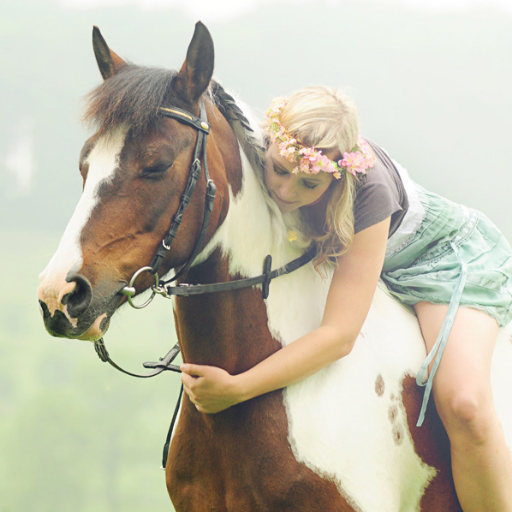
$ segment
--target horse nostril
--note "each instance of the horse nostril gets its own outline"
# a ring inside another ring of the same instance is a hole
[[[75,286],[73,290],[62,297],[61,303],[66,306],[69,314],[72,318],[76,318],[88,308],[92,300],[92,287],[89,281],[83,276],[79,274],[74,274],[68,278],[69,282],[76,282]]]

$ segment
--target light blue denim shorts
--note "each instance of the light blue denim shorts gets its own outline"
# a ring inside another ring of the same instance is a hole
[[[461,272],[461,258],[467,266],[467,275],[459,305],[481,310],[497,320],[500,326],[506,325],[512,318],[512,250],[507,240],[492,222],[480,212],[452,202],[428,191],[415,184],[416,210],[421,210],[421,219],[410,233],[395,233],[388,242],[388,249],[381,277],[393,295],[404,304],[413,305],[421,301],[437,304],[449,304]],[[455,254],[452,244],[457,247],[459,255]]]

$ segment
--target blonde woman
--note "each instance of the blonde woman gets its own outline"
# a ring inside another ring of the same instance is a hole
[[[490,365],[499,326],[507,324],[512,316],[512,252],[508,243],[494,225],[481,213],[431,194],[411,181],[406,171],[381,148],[360,136],[357,109],[351,100],[338,91],[320,87],[312,87],[298,91],[286,99],[278,98],[269,109],[267,126],[268,144],[264,181],[270,195],[282,212],[299,211],[307,234],[318,246],[316,263],[331,261],[335,267],[322,322],[318,328],[280,350],[245,373],[233,376],[218,368],[188,364],[182,366],[184,389],[200,412],[214,413],[251,398],[296,383],[350,353],[369,310],[379,278],[383,279],[394,297],[415,308],[429,355],[418,375],[418,384],[426,386],[424,403],[418,424],[422,423],[425,406],[432,389],[438,411],[450,438],[453,473],[460,504],[465,511],[512,511],[512,463],[501,425],[494,409],[490,383]]]

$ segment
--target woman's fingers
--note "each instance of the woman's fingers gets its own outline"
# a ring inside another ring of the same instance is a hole
[[[208,371],[211,367],[208,366],[191,364],[187,363],[188,364],[181,364],[180,368],[182,372],[189,375],[198,377],[203,376],[208,373]]]
[[[208,366],[188,364],[183,364],[181,377],[185,391],[193,404],[195,404],[198,411],[212,414],[223,410],[237,403],[237,400],[233,393],[231,382],[233,378],[229,373],[220,368]]]
[[[185,393],[189,396],[189,398],[199,412],[208,412],[201,404],[201,397],[202,395],[204,401],[204,393],[201,393],[201,387],[204,387],[204,382],[199,382],[205,378],[201,377],[206,373],[205,368],[208,368],[200,365],[185,364],[181,365],[182,373],[181,379],[183,384]]]

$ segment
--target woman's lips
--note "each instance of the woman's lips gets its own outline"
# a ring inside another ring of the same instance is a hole
[[[292,205],[296,203],[296,201],[289,202],[291,201],[286,201],[282,199],[274,193],[272,194],[274,198],[275,199],[279,202],[285,205]]]

